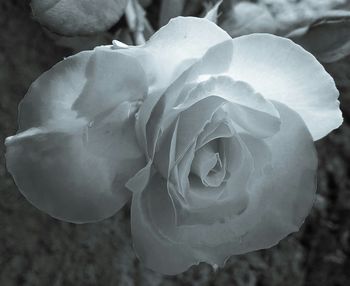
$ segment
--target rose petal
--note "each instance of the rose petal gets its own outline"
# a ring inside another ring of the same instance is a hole
[[[184,271],[192,265],[198,262],[192,253],[191,249],[184,244],[180,244],[173,240],[168,238],[164,233],[168,231],[167,226],[173,226],[175,222],[174,212],[172,203],[166,189],[166,181],[159,176],[155,175],[151,180],[150,183],[144,191],[135,193],[132,198],[131,211],[131,229],[134,247],[136,254],[144,264],[145,266],[163,274],[173,275]],[[152,213],[149,213],[150,209],[146,208],[148,202],[152,202]],[[160,229],[158,225],[162,225],[165,229]]]
[[[223,179],[216,176],[219,172],[213,174],[209,173],[219,165],[221,171],[222,163],[220,156],[219,150],[215,150],[214,141],[212,141],[201,148],[197,150],[193,162],[192,160],[191,171],[192,173],[197,175],[204,185],[208,187],[219,187]]]
[[[150,94],[157,90],[163,90],[166,88],[191,65],[198,59],[200,59],[210,48],[231,38],[228,34],[213,23],[203,18],[191,17],[178,17],[170,20],[168,24],[155,33],[145,45],[127,50],[123,50],[123,53],[127,53],[138,58],[141,64],[142,64],[149,79],[150,89]]]
[[[179,114],[178,118],[165,130],[161,134],[157,141],[158,149],[154,156],[154,163],[157,169],[167,179],[170,170],[181,160],[186,152],[196,141],[197,136],[201,133],[217,111],[224,102],[221,98],[213,96],[204,99],[194,104]]]
[[[88,64],[94,51],[88,51],[79,53],[60,62],[53,67],[48,71],[42,74],[30,87],[28,92],[19,105],[19,132],[34,127],[49,125],[53,122],[60,122],[63,120],[74,120],[77,116],[76,111],[72,110],[72,106],[79,96],[87,81],[85,73]]]
[[[280,122],[278,113],[273,105],[261,95],[255,92],[250,85],[244,82],[236,81],[227,76],[214,76],[200,83],[189,93],[188,98],[179,105],[175,109],[184,110],[206,98],[214,95],[225,100],[230,104],[225,105],[224,110],[229,113],[232,120],[235,124],[237,124],[254,136],[261,137],[267,137],[277,132],[279,128]]]
[[[78,115],[90,118],[92,118],[101,112],[115,107],[123,101],[135,101],[143,99],[147,93],[147,81],[145,73],[139,63],[133,58],[116,51],[106,50],[103,48],[96,48],[86,68],[85,75],[88,80],[83,89],[79,97],[74,104],[73,108],[78,111]]]
[[[236,123],[251,134],[258,137],[265,137],[270,136],[278,131],[280,122],[278,113],[273,104],[266,100],[260,95],[254,92],[249,85],[243,82],[235,82],[231,78],[224,76],[211,78],[198,84],[194,89],[190,90],[186,100],[176,107],[165,107],[167,94],[161,100],[162,104],[157,105],[154,112],[147,130],[147,134],[153,133],[152,140],[149,145],[153,147],[153,153],[156,141],[160,149],[155,154],[155,162],[158,168],[163,175],[168,173],[169,168],[171,169],[184,155],[190,146],[202,132],[219,108],[223,106],[222,113],[228,113],[232,122]],[[177,138],[175,141],[176,147],[173,149],[175,153],[173,157],[174,161],[170,162],[168,154],[170,149],[170,133],[174,132],[167,122],[173,123],[178,115],[176,133]]]
[[[262,173],[266,168],[271,167],[272,149],[271,151],[269,147],[264,140],[258,139],[248,134],[244,133],[240,133],[239,136],[242,140],[249,151],[250,152],[253,159],[254,171],[254,176],[258,176],[263,174]]]
[[[177,132],[177,139],[175,143],[176,144],[174,162],[171,162],[170,168],[179,160],[181,159],[188,148],[189,148],[190,144],[196,141],[196,139],[204,129],[206,125],[210,122],[214,115],[225,102],[222,98],[214,96],[210,96],[199,101],[184,110],[179,114]]]
[[[7,166],[20,190],[34,205],[53,216],[64,220],[78,222],[96,221],[112,215],[125,203],[129,196],[128,192],[124,187],[125,182],[145,165],[145,158],[139,149],[134,129],[135,115],[138,108],[137,100],[142,99],[147,89],[145,74],[136,60],[117,51],[106,51],[99,48],[94,51],[80,53],[59,63],[33,83],[28,93],[20,104],[19,113],[19,134],[7,139]],[[123,87],[115,87],[115,83]],[[132,86],[124,86],[125,82]]]
[[[216,113],[215,113],[211,122],[205,126],[203,131],[197,139],[196,149],[200,148],[209,142],[218,138],[225,138],[232,137],[235,133],[227,118],[224,117],[228,115],[224,112],[218,112]]]
[[[229,174],[219,187],[213,187],[209,188],[195,180],[191,179],[190,189],[186,191],[186,204],[178,205],[173,199],[177,217],[177,225],[187,225],[212,224],[225,218],[232,218],[240,214],[247,207],[248,199],[248,195],[247,190],[250,176],[252,174],[253,160],[248,150],[240,138],[236,135],[235,137],[221,139],[223,155],[227,161],[227,171]]]
[[[268,248],[276,244],[287,235],[298,230],[313,205],[316,188],[317,157],[312,138],[303,121],[297,113],[283,104],[275,103],[282,119],[281,131],[271,138],[265,140],[272,152],[271,170],[265,170],[264,177],[257,177],[249,191],[250,195],[248,207],[244,212],[233,220],[222,224],[216,224],[209,227],[198,226],[183,231],[183,238],[188,243],[194,242],[194,247],[201,249],[207,256],[208,262],[222,265],[229,255],[240,254],[259,249]]]
[[[144,192],[140,192],[133,197],[132,210],[132,232],[136,250],[141,259],[152,269],[165,274],[175,274],[183,271],[191,265],[202,261],[222,265],[229,255],[244,253],[258,249],[271,247],[291,232],[296,231],[303,222],[313,203],[316,186],[315,176],[317,167],[317,159],[312,138],[304,122],[296,112],[280,103],[275,103],[282,120],[281,130],[270,139],[265,139],[272,152],[272,169],[269,173],[266,169],[264,177],[259,177],[250,190],[250,197],[248,207],[244,212],[233,219],[216,223],[212,225],[197,225],[175,226],[175,217],[172,203],[166,189],[165,183],[159,178],[155,176],[153,181]]]
[[[92,121],[97,114],[115,107],[123,101],[134,101],[142,99],[147,91],[147,87],[146,78],[143,70],[136,60],[131,57],[121,54],[117,51],[106,51],[98,47],[95,51],[82,52],[66,59],[59,63],[39,77],[31,86],[28,92],[20,104],[19,111],[19,131],[34,127],[53,125],[63,120],[68,121],[74,121],[78,117],[83,117]]]
[[[34,205],[54,217],[67,221],[79,223],[101,220],[112,215],[122,207],[129,198],[129,193],[124,186],[127,180],[145,165],[144,157],[138,147],[134,133],[129,131],[133,129],[135,108],[125,103],[97,120],[92,124],[83,124],[57,131],[44,128],[33,128],[6,139],[7,151],[6,155],[7,169],[13,176],[17,186],[24,196]]]
[[[189,80],[197,79],[198,76],[209,73],[212,75],[225,72],[229,67],[232,57],[232,52],[233,48],[231,40],[228,40],[209,48],[201,60],[198,61],[172,83],[165,93],[161,90],[155,93],[151,92],[152,88],[150,88],[150,93],[143,103],[138,114],[138,118],[136,125],[137,136],[141,146],[143,146],[146,154],[151,158],[155,147],[154,144],[159,133],[161,127],[164,129],[162,117],[165,113],[169,119],[169,115],[167,109],[172,107],[179,98],[181,93],[185,87],[185,83]],[[148,70],[149,74],[151,74],[152,70]],[[149,68],[153,65],[150,63]]]
[[[235,122],[255,136],[260,137],[270,136],[279,130],[280,121],[278,113],[273,104],[265,100],[261,95],[257,94],[246,84],[242,82],[236,82],[229,78],[224,76],[216,77],[198,84],[199,85],[189,92],[188,98],[181,104],[165,112],[164,119],[157,115],[158,120],[157,124],[162,126],[158,133],[157,137],[153,137],[155,141],[150,146],[154,146],[157,141],[158,148],[154,158],[154,162],[156,167],[163,176],[167,178],[170,170],[182,159],[191,145],[195,142],[197,137],[204,131],[205,127],[212,119],[217,112],[228,113],[231,122]],[[173,126],[175,116],[179,116],[176,120],[176,128]],[[169,127],[164,121],[173,122]],[[225,103],[225,110],[219,110]],[[159,108],[163,111],[164,106],[165,102]],[[172,149],[175,155],[168,154]],[[171,140],[172,136],[176,136],[176,140]],[[183,188],[181,188],[180,193],[183,193]],[[155,130],[147,130],[151,133]],[[173,142],[174,148],[170,143]]]
[[[260,93],[266,98],[282,102],[299,113],[305,122],[315,140],[319,139],[326,135],[342,123],[342,117],[337,98],[339,94],[331,77],[317,61],[312,55],[291,41],[287,39],[267,34],[254,34],[233,39],[234,49],[234,56],[231,67],[229,72],[235,80],[240,80],[249,83],[256,91]]]

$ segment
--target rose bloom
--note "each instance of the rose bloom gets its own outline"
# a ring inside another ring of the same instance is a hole
[[[78,223],[94,222],[110,217],[131,198],[131,227],[135,251],[148,268],[166,274],[176,274],[201,261],[222,266],[228,257],[273,246],[289,234],[298,230],[309,212],[315,199],[317,159],[313,141],[321,138],[340,125],[342,120],[337,91],[333,80],[313,56],[289,40],[268,34],[254,34],[233,39],[215,24],[205,19],[180,16],[158,31],[145,45],[134,47],[119,45],[98,47],[94,50],[82,52],[60,62],[33,83],[19,107],[19,130],[17,135],[7,138],[7,167],[21,192],[33,205],[58,219]]]

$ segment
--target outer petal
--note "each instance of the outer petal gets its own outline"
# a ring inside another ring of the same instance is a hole
[[[66,59],[57,64],[51,69],[40,76],[31,86],[28,92],[20,104],[19,111],[19,132],[32,127],[47,126],[57,126],[57,123],[64,121],[73,121],[78,118],[92,121],[96,115],[103,112],[114,108],[124,101],[136,101],[142,99],[147,91],[146,76],[141,66],[134,58],[122,54],[117,51],[112,51],[99,48],[93,51],[82,52]]]
[[[141,192],[137,192],[133,194],[131,208],[131,228],[135,252],[142,262],[148,267],[163,274],[173,275],[184,271],[197,262],[192,252],[190,247],[184,244],[179,244],[163,234],[175,225],[175,219],[173,207],[171,200],[167,192],[167,182],[161,177],[155,174],[152,178],[146,189]]]
[[[12,174],[17,185],[24,196],[37,207],[56,218],[77,223],[96,221],[111,216],[122,207],[129,197],[129,193],[124,186],[127,180],[139,170],[145,164],[144,157],[137,145],[134,133],[129,131],[134,127],[134,118],[128,114],[134,111],[126,102],[90,126],[84,124],[67,127],[63,130],[52,130],[45,128],[33,128],[6,139],[7,148],[6,159],[8,171]]]
[[[298,112],[305,122],[315,140],[319,139],[326,135],[342,123],[342,117],[337,98],[339,94],[331,77],[317,61],[312,55],[291,41],[287,39],[267,34],[254,34],[233,39],[234,47],[234,55],[231,67],[229,71],[230,75],[235,79],[245,81],[251,85],[255,90],[267,98],[281,102]]]
[[[296,231],[303,222],[313,204],[316,187],[316,179],[317,159],[312,138],[300,116],[294,111],[280,103],[275,104],[281,116],[281,130],[269,139],[265,139],[272,152],[272,170],[265,170],[264,176],[257,176],[253,186],[249,190],[250,197],[248,207],[243,213],[233,218],[224,220],[211,225],[198,225],[175,226],[174,212],[165,184],[161,182],[159,178],[143,192],[136,193],[133,198],[132,209],[132,231],[136,250],[141,259],[151,268],[162,273],[171,274],[179,273],[191,265],[202,261],[222,265],[229,256],[235,254],[240,254],[259,249],[271,247],[291,232]]]
[[[209,49],[202,58],[179,76],[168,88],[165,92],[158,92],[154,94],[151,93],[145,100],[142,105],[138,114],[138,119],[136,123],[136,129],[140,145],[145,148],[145,152],[151,154],[150,150],[153,150],[155,141],[162,124],[163,118],[166,114],[168,117],[168,109],[174,106],[177,101],[181,102],[184,100],[180,95],[186,86],[187,81],[196,79],[200,76],[208,73],[212,75],[216,74],[220,74],[226,71],[229,67],[232,57],[232,52],[233,48],[232,41],[228,40],[214,46]]]
[[[226,32],[213,23],[203,18],[191,17],[178,17],[173,19],[152,36],[150,40],[143,46],[123,50],[122,52],[132,55],[138,58],[145,70],[149,80],[151,94],[154,90],[163,90],[166,88],[196,60],[201,58],[207,51],[211,47],[232,38]]]
[[[50,124],[53,122],[59,122],[63,120],[73,120],[77,117],[77,113],[72,110],[72,106],[81,93],[87,81],[85,71],[94,51],[86,51],[65,59],[57,64],[48,71],[42,74],[30,87],[26,95],[19,105],[19,132],[23,131],[30,128]]]
[[[19,116],[20,133],[6,140],[7,150],[6,156],[7,166],[21,192],[38,208],[57,218],[74,222],[84,222],[100,220],[113,214],[121,207],[129,197],[129,193],[124,186],[125,182],[137,172],[145,164],[144,155],[139,149],[134,131],[135,115],[138,108],[138,100],[142,98],[147,91],[145,74],[136,60],[117,51],[99,50],[84,52],[63,61],[44,74],[34,83],[20,105]]]

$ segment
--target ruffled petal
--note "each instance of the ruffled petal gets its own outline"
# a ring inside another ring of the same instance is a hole
[[[172,83],[164,93],[163,93],[162,89],[155,93],[150,92],[149,96],[145,100],[142,105],[138,114],[138,118],[136,125],[137,136],[141,146],[143,146],[146,154],[152,157],[155,146],[154,147],[160,128],[166,129],[163,125],[163,116],[170,117],[167,111],[175,105],[177,101],[181,102],[184,98],[180,98],[183,89],[187,87],[186,83],[208,73],[211,75],[220,74],[226,71],[229,67],[232,57],[233,46],[231,40],[227,40],[208,49],[204,56],[188,69]],[[153,73],[150,70],[148,74]],[[176,114],[171,117],[174,118]]]
[[[231,137],[235,134],[235,130],[232,127],[228,119],[227,120],[227,115],[225,112],[221,111],[214,114],[214,115],[211,122],[205,126],[203,132],[198,136],[196,144],[196,149],[200,148],[209,142],[216,139],[221,138],[227,138]]]
[[[250,177],[253,169],[253,159],[243,142],[240,138],[236,135],[231,138],[222,138],[220,141],[222,149],[222,157],[226,159],[226,172],[227,172],[225,180],[217,187],[206,187],[192,176],[189,190],[186,193],[186,204],[178,206],[174,204],[176,209],[177,217],[177,225],[209,225],[219,221],[227,220],[231,219],[240,214],[247,208],[249,198],[247,191]]]
[[[338,98],[339,93],[332,78],[315,58],[315,57],[290,40],[283,38],[267,34],[253,34],[233,39],[234,48],[232,64],[229,73],[234,79],[244,81],[250,84],[256,91],[260,93],[266,98],[282,102],[299,113],[305,122],[315,141],[326,135],[335,128],[339,127],[342,122],[342,116],[339,106]]]
[[[131,57],[116,51],[107,50],[103,48],[96,48],[86,68],[85,75],[88,80],[76,101],[74,102],[73,109],[77,110],[79,116],[83,116],[87,118],[92,118],[104,111],[112,109],[122,102],[126,101],[130,102],[143,100],[146,95],[148,89],[146,75],[138,61]]]
[[[68,125],[63,129],[53,130],[46,128],[33,128],[6,139],[7,150],[6,155],[7,168],[14,178],[16,184],[21,192],[32,204],[56,218],[71,222],[80,223],[95,221],[103,219],[112,215],[122,207],[129,198],[130,193],[124,186],[128,179],[145,165],[144,155],[138,147],[134,132],[129,131],[133,129],[135,108],[127,102],[101,117],[92,124]]]
[[[157,139],[157,151],[154,156],[154,163],[157,169],[166,178],[168,178],[169,172],[184,156],[191,145],[195,144],[197,138],[202,132],[207,124],[209,124],[217,111],[224,104],[224,100],[218,97],[213,96],[205,98],[198,102],[192,105],[188,109],[181,111],[170,126],[165,129]],[[174,112],[177,114],[178,110]],[[173,111],[172,109],[168,114]]]
[[[265,141],[270,150],[272,155],[270,168],[264,170],[262,176],[258,175],[253,179],[252,184],[248,190],[249,194],[249,204],[244,212],[231,220],[227,220],[223,223],[217,223],[210,226],[197,225],[192,227],[187,226],[177,230],[183,235],[181,240],[186,244],[190,244],[204,255],[201,259],[213,264],[223,265],[226,259],[231,255],[241,254],[260,249],[272,247],[289,234],[298,230],[311,209],[314,201],[316,185],[317,157],[312,138],[304,122],[297,113],[281,103],[274,103],[281,116],[282,123],[280,132]]]
[[[164,177],[167,177],[168,171],[170,169],[181,160],[192,143],[196,141],[197,137],[201,134],[205,127],[211,120],[215,113],[227,114],[230,119],[230,124],[233,124],[257,137],[265,137],[270,136],[279,130],[280,122],[279,115],[273,104],[258,94],[247,84],[243,82],[237,82],[226,76],[222,76],[210,78],[198,84],[187,92],[187,96],[178,106],[166,105],[170,103],[165,100],[171,92],[167,93],[156,106],[148,124],[147,134],[152,141],[146,142],[153,148],[148,150],[149,154],[154,154],[154,161]],[[176,134],[177,138],[174,142],[174,149],[175,154],[172,159],[168,156],[170,148],[170,140],[174,131],[175,126],[174,122],[176,122]],[[174,93],[172,100],[176,104],[177,99]],[[155,151],[156,142],[158,147],[157,153]]]
[[[141,100],[147,92],[147,85],[146,76],[140,64],[132,57],[122,54],[117,51],[112,51],[97,47],[94,51],[82,52],[66,59],[57,64],[38,78],[31,86],[28,92],[20,104],[19,111],[19,132],[32,127],[47,126],[55,126],[57,122],[66,121],[73,121],[77,118],[85,118],[90,121],[94,120],[94,117],[101,113],[114,108],[123,101],[134,101]]]
[[[227,76],[213,76],[205,81],[198,83],[198,85],[190,91],[188,97],[179,105],[174,108],[180,110],[186,109],[200,101],[214,95],[230,103],[225,106],[224,110],[228,112],[231,118],[234,123],[254,136],[259,137],[267,137],[272,135],[278,131],[280,124],[279,115],[274,106],[260,94],[255,92],[250,85],[244,82],[236,81]]]
[[[136,250],[140,258],[152,269],[165,274],[175,274],[183,271],[191,265],[203,261],[214,264],[222,265],[230,255],[240,254],[259,249],[273,246],[290,233],[298,230],[309,212],[314,200],[316,181],[317,158],[312,138],[304,122],[298,114],[283,104],[274,103],[281,116],[281,130],[269,139],[265,139],[266,145],[272,150],[271,169],[266,169],[263,176],[257,176],[252,186],[248,188],[249,196],[249,202],[245,211],[237,216],[208,225],[198,224],[180,226],[175,224],[175,213],[171,199],[166,190],[166,186],[162,178],[156,177],[154,183],[149,185],[147,189],[133,197],[132,210],[132,232]],[[252,149],[255,145],[250,141],[248,144]]]
[[[225,102],[222,98],[215,96],[210,96],[203,99],[190,106],[184,110],[179,114],[177,127],[176,134],[178,139],[174,142],[175,146],[174,150],[175,154],[174,158],[174,162],[170,162],[170,169],[183,157],[185,153],[192,143],[194,143],[199,135],[202,133],[205,127],[212,119],[214,115]]]
[[[165,26],[155,33],[145,45],[133,48],[123,50],[122,52],[137,57],[145,70],[149,80],[150,94],[157,90],[164,90],[180,75],[198,59],[199,59],[212,47],[231,38],[226,32],[210,21],[206,19],[194,17],[178,17],[173,19]]]
[[[163,274],[172,275],[180,273],[184,271],[192,265],[198,263],[190,248],[184,244],[180,244],[169,237],[167,232],[174,232],[173,229],[168,229],[174,226],[175,222],[175,216],[172,203],[167,191],[167,181],[155,174],[146,189],[142,192],[134,193],[131,206],[131,229],[134,246],[136,254],[145,265],[146,267]]]
[[[99,48],[93,51],[79,53],[59,63],[33,83],[28,93],[20,104],[19,113],[19,134],[6,139],[7,151],[6,156],[7,166],[21,192],[38,208],[57,218],[74,222],[86,222],[99,220],[111,215],[121,208],[129,197],[129,193],[124,186],[127,180],[145,165],[144,155],[139,149],[134,129],[135,115],[139,107],[139,102],[147,92],[146,77],[142,68],[135,58],[112,51]]]
[[[94,51],[85,51],[67,58],[57,64],[48,71],[42,74],[30,87],[26,95],[19,105],[19,132],[34,127],[38,127],[46,125],[50,125],[54,122],[61,122],[62,120],[73,121],[77,116],[77,112],[71,109],[74,103],[80,95],[87,81],[85,71]]]

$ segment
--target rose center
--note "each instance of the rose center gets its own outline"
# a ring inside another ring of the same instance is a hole
[[[219,187],[223,181],[225,177],[226,173],[224,166],[221,153],[222,149],[219,138],[208,143],[196,151],[191,167],[191,174],[195,176],[201,180],[202,184],[208,187]]]

